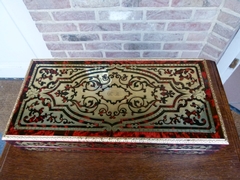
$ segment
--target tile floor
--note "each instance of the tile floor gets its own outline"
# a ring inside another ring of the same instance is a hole
[[[23,80],[19,79],[9,79],[11,80],[5,79],[0,79],[0,132],[3,133],[7,122],[8,122],[8,120],[13,108],[17,97]]]
[[[14,106],[14,105],[23,81],[22,79],[0,79],[0,156],[2,151],[4,147],[4,143],[6,143],[1,140],[1,135],[2,135],[4,131],[10,115]],[[240,114],[239,114],[232,109],[232,113],[235,120],[236,126],[238,130],[239,138],[240,136]]]

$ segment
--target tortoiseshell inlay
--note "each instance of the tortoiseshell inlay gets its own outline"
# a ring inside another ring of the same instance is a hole
[[[217,114],[208,79],[205,70],[205,64],[201,61],[92,61],[88,62],[80,61],[33,61],[22,93],[20,97],[20,102],[16,109],[12,120],[15,133],[18,131],[44,130],[55,131],[74,131],[81,135],[81,132],[93,132],[103,134],[107,132],[107,136],[118,136],[118,133],[125,132],[144,133],[172,132],[201,133],[216,133],[216,127],[215,129]]]

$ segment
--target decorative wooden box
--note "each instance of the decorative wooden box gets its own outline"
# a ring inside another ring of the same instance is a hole
[[[190,60],[163,60],[159,59],[151,60],[138,59],[134,60],[108,60],[104,61],[84,59],[75,59],[51,60],[36,60],[32,61],[6,129],[3,139],[17,147],[30,150],[65,151],[122,151],[141,152],[202,154],[218,150],[222,146],[229,145],[221,113],[218,106],[222,99],[216,97],[219,90],[211,81],[221,82],[218,76],[212,80],[209,65],[217,72],[214,62],[200,59]]]

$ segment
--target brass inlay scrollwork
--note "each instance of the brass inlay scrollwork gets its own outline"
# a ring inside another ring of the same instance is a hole
[[[15,126],[16,129],[55,130],[66,130],[65,125],[68,130],[93,131],[129,131],[133,132],[137,131],[148,132],[199,132],[210,133],[215,132],[214,122],[212,117],[210,105],[206,98],[205,87],[201,73],[201,68],[197,63],[193,64],[99,64],[72,64],[68,66],[65,64],[38,64],[33,71],[32,77],[28,85],[28,89],[21,105]]]

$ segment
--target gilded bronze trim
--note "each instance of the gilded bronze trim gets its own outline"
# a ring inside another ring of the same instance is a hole
[[[223,133],[223,135],[226,141],[228,142],[228,138],[226,130],[223,119],[219,106],[219,103],[215,93],[214,87],[213,89],[212,79],[210,75],[209,68],[208,68],[206,60],[203,61],[204,63],[207,75],[209,80],[209,84],[212,92],[213,98],[215,102],[216,110],[219,117],[220,123]]]
[[[166,144],[203,144],[222,145],[226,145],[230,144],[224,139],[209,139],[189,138],[133,138],[129,137],[125,138],[118,137],[114,138],[110,137],[84,137],[64,136],[27,136],[23,135],[19,136],[13,135],[5,135],[4,137],[3,135],[3,140],[14,141],[38,141],[68,142],[95,142],[116,143],[145,143]]]

